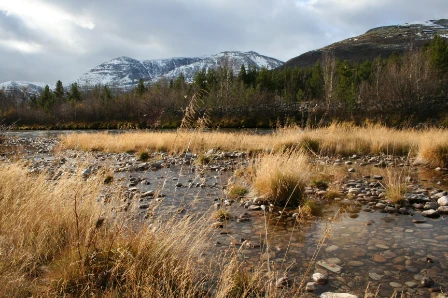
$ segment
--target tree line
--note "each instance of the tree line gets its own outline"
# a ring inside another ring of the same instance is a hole
[[[247,113],[248,121],[227,111],[238,109],[250,111],[252,107],[296,104],[311,107],[317,107],[319,119],[329,121],[334,119],[360,121],[367,119],[389,123],[393,125],[408,119],[425,120],[429,118],[437,118],[448,123],[446,110],[439,108],[447,104],[448,80],[448,42],[437,35],[425,47],[411,48],[404,54],[393,54],[389,58],[353,63],[336,59],[331,52],[327,52],[313,67],[299,68],[285,68],[278,70],[259,69],[242,65],[236,76],[230,60],[214,69],[204,69],[196,73],[192,82],[187,82],[182,73],[174,80],[163,79],[151,84],[140,80],[136,88],[126,91],[110,86],[96,86],[88,88],[75,83],[65,87],[61,81],[57,82],[53,91],[47,85],[40,94],[28,94],[26,89],[12,92],[0,91],[0,117],[7,122],[16,122],[20,125],[75,128],[75,127],[94,128],[114,127],[126,123],[136,127],[175,127],[179,125],[184,111],[195,94],[202,93],[200,108],[209,110],[214,126],[266,126],[278,119],[279,115],[272,114],[254,115]],[[291,111],[290,115],[281,115],[297,122],[304,115]],[[422,109],[426,105],[435,107]]]

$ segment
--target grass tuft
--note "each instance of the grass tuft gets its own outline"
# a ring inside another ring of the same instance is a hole
[[[227,195],[230,199],[238,199],[242,197],[248,193],[248,191],[247,187],[237,184],[231,187],[228,192]]]
[[[270,155],[266,155],[261,158],[257,167],[253,186],[256,192],[260,195],[264,196],[266,200],[278,206],[285,206],[298,207],[303,201],[303,191],[309,176],[309,167],[306,160],[306,155],[301,152],[292,152]]]

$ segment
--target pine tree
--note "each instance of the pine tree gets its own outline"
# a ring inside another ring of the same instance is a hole
[[[111,101],[113,97],[111,92],[109,88],[106,86],[104,86],[100,96],[101,102],[102,105],[105,106]]]
[[[194,77],[194,82],[198,87],[200,89],[207,90],[207,83],[206,70],[204,67],[203,69],[197,72]]]
[[[43,108],[44,110],[48,112],[53,107],[55,99],[53,92],[50,89],[48,85],[46,85],[37,102],[39,107]]]
[[[247,84],[247,74],[246,69],[244,64],[242,64],[240,70],[239,74],[238,75],[238,81],[243,83],[246,84]]]
[[[76,82],[71,85],[71,86],[68,98],[69,98],[70,102],[74,103],[79,102],[82,100],[82,96],[77,83]]]
[[[64,101],[64,90],[62,82],[59,79],[56,83],[56,87],[54,91],[54,96],[55,94],[56,101],[60,102]]]
[[[429,56],[431,63],[442,75],[448,73],[448,43],[442,38],[438,35],[437,34],[431,42],[428,48],[429,52]]]
[[[145,85],[144,86],[144,82],[143,79],[140,79],[138,84],[136,88],[136,94],[141,97],[142,96],[146,93],[147,89]]]

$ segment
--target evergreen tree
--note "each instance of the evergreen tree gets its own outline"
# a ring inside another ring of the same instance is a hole
[[[76,82],[72,84],[70,90],[68,97],[69,99],[72,103],[79,102],[82,100],[82,96],[80,91],[79,88],[78,84]]]
[[[204,67],[203,69],[197,72],[194,77],[194,82],[198,87],[200,89],[207,90],[207,81],[206,70]]]
[[[53,106],[55,97],[54,96],[53,92],[50,89],[48,85],[46,85],[38,100],[38,106],[42,108],[46,111],[48,112]]]
[[[64,90],[62,82],[59,79],[56,83],[56,87],[54,91],[54,96],[55,94],[56,101],[61,102],[64,100]]]
[[[321,99],[323,95],[324,85],[324,79],[323,74],[320,63],[318,61],[314,66],[312,70],[312,73],[310,78],[308,81],[308,86],[312,99]]]
[[[144,82],[143,79],[140,79],[138,84],[136,88],[136,94],[141,97],[142,96],[146,93],[147,89],[145,85],[144,86]]]
[[[442,38],[438,35],[436,35],[429,45],[428,49],[429,53],[429,58],[432,65],[434,67],[439,71],[442,75],[448,73],[448,43]]]
[[[101,102],[101,104],[105,106],[111,101],[113,97],[111,92],[109,88],[106,86],[104,86],[100,96]]]
[[[244,82],[242,83],[247,84],[247,76],[246,69],[244,64],[242,64],[240,70],[240,71],[237,78],[239,82]]]
[[[183,74],[184,73],[180,73],[179,75],[174,82],[174,88],[178,90],[182,90],[185,86],[186,85],[185,78]]]
[[[338,97],[340,101],[345,103],[350,110],[354,107],[356,94],[355,83],[353,79],[353,73],[352,68],[348,61],[341,62],[337,62],[338,83],[336,91]]]

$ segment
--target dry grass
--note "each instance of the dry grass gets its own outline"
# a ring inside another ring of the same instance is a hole
[[[401,204],[404,200],[404,195],[407,189],[405,181],[405,175],[401,171],[397,171],[392,169],[386,169],[386,176],[385,181],[386,185],[386,196],[392,203],[397,204]]]
[[[92,296],[105,295],[111,297],[131,296],[142,297],[194,297],[203,296],[213,286],[212,281],[216,280],[200,261],[206,240],[210,236],[207,221],[174,220],[166,225],[157,225],[157,228],[144,227],[138,230],[132,228],[131,221],[124,216],[116,216],[107,211],[112,206],[101,204],[97,200],[104,177],[94,177],[85,181],[79,176],[63,177],[57,181],[48,181],[44,175],[32,176],[24,169],[17,165],[0,168],[0,288],[10,297],[41,296]],[[209,284],[205,289],[206,280]]]
[[[272,134],[262,135],[257,135],[241,132],[236,133],[191,131],[167,132],[139,132],[118,134],[100,133],[87,133],[66,135],[62,137],[62,147],[67,148],[80,149],[85,151],[98,150],[109,152],[119,152],[149,150],[169,150],[173,152],[182,152],[186,148],[195,153],[201,153],[213,148],[229,151],[238,150],[250,152],[258,152],[268,149],[274,149],[278,152],[284,152],[294,150],[305,150],[316,154],[327,155],[375,154],[382,153],[388,154],[418,156],[420,160],[433,166],[447,166],[448,160],[448,131],[441,129],[414,130],[410,129],[403,130],[388,128],[378,125],[371,125],[361,127],[342,123],[336,123],[327,127],[312,129],[287,128],[279,130]]]
[[[299,206],[303,200],[303,191],[306,184],[309,180],[310,170],[307,160],[307,156],[299,150],[292,152],[287,152],[276,154],[265,155],[261,157],[257,166],[256,173],[253,186],[257,194],[262,196],[268,201],[278,206]]]

